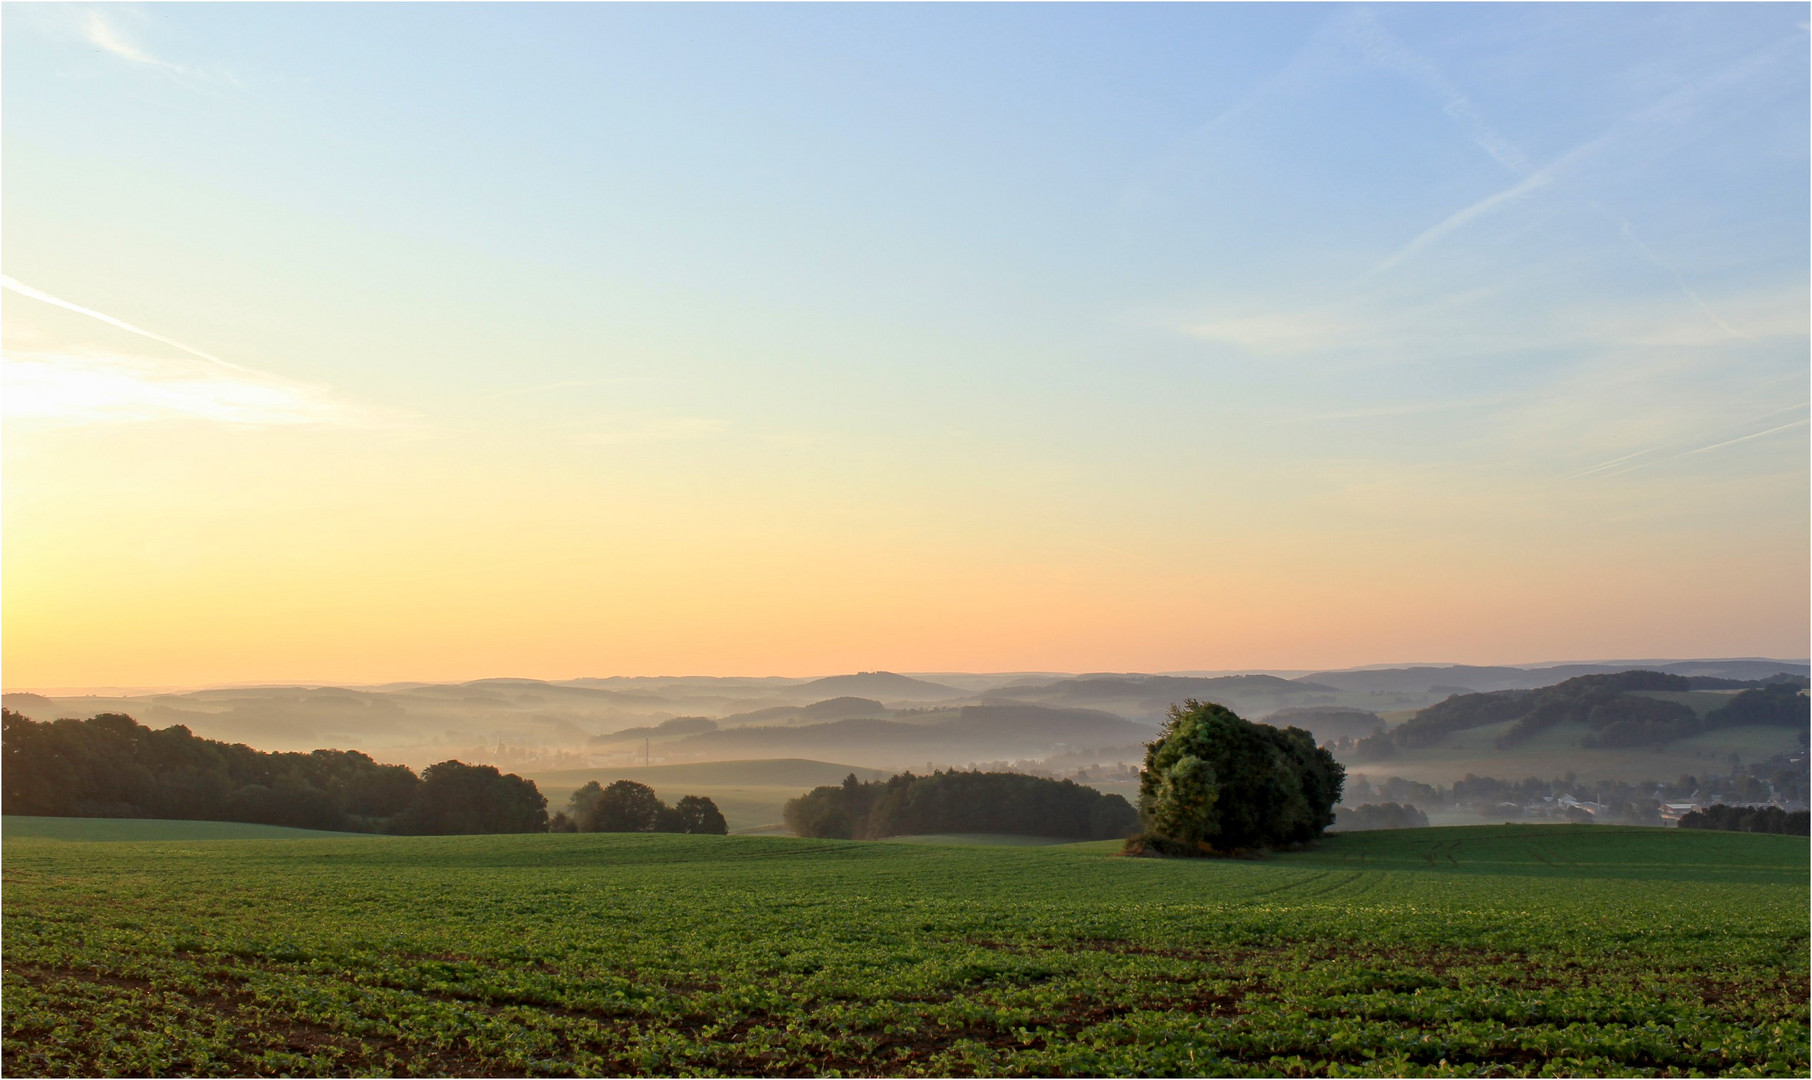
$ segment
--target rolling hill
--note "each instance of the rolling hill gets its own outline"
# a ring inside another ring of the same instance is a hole
[[[801,684],[796,688],[799,692],[813,695],[817,698],[860,697],[887,700],[926,701],[965,697],[971,692],[886,671],[875,671],[825,677]]]

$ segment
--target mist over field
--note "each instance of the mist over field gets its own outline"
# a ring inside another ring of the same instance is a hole
[[[1397,779],[1448,786],[1470,774],[1505,778],[1560,777],[1637,783],[1725,769],[1800,750],[1803,732],[1783,726],[1738,723],[1648,746],[1595,747],[1581,724],[1560,724],[1510,748],[1500,745],[1505,723],[1468,728],[1432,741],[1394,747],[1376,736],[1397,730],[1424,708],[1462,695],[1531,690],[1585,675],[1645,669],[1721,687],[1685,694],[1701,716],[1730,701],[1737,684],[1809,673],[1806,661],[1750,658],[1553,664],[1538,667],[1425,665],[1300,673],[852,673],[819,678],[615,677],[554,681],[496,678],[454,684],[404,683],[360,687],[262,686],[115,695],[9,692],[5,707],[38,721],[120,711],[154,728],[183,725],[199,736],[247,744],[262,750],[354,749],[417,769],[447,759],[489,764],[536,779],[555,806],[589,778],[636,777],[677,793],[685,783],[719,797],[736,828],[771,824],[783,800],[856,770],[865,779],[897,772],[981,767],[1068,777],[1136,799],[1137,770],[1172,704],[1191,698],[1221,704],[1252,720],[1304,728],[1341,758],[1352,784]]]

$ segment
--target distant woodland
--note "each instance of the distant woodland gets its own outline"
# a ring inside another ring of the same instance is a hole
[[[1647,670],[1578,676],[1542,689],[1517,689],[1455,695],[1426,708],[1392,731],[1358,740],[1355,759],[1389,757],[1395,748],[1437,745],[1456,732],[1510,722],[1510,727],[1498,738],[1498,749],[1513,749],[1543,731],[1563,723],[1583,724],[1587,729],[1584,747],[1652,747],[1720,728],[1761,725],[1805,728],[1812,717],[1805,676],[1781,675],[1759,683],[1651,672]],[[1647,693],[1739,689],[1727,704],[1702,716],[1682,702],[1653,697]]]
[[[861,782],[853,773],[839,786],[822,786],[785,805],[786,823],[798,836],[855,839],[874,839],[903,835],[965,833],[995,833],[1075,839],[1119,839],[1138,828],[1138,814],[1121,795],[1107,795],[1069,780],[1055,780],[1015,773],[942,771],[923,777],[906,772],[883,781]]]
[[[232,821],[326,830],[426,834],[540,832],[549,826],[545,800],[533,782],[490,766],[448,761],[427,767],[419,776],[404,765],[383,765],[357,751],[262,752],[243,745],[199,738],[180,725],[155,731],[122,714],[102,714],[87,720],[64,719],[42,723],[6,710],[0,744],[3,813],[10,815],[152,818]]]

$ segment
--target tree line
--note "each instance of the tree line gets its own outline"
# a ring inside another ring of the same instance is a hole
[[[646,786],[623,781],[604,790],[594,781],[574,795],[573,813],[548,816],[546,800],[533,781],[489,766],[447,761],[429,766],[418,775],[406,766],[381,764],[358,751],[263,752],[244,745],[197,737],[181,724],[156,731],[121,713],[39,723],[8,709],[0,722],[0,809],[7,815],[149,818],[230,821],[326,830],[425,835],[544,832],[548,830],[726,832],[723,818],[711,800],[688,796],[670,810]],[[654,825],[621,829],[612,809],[626,805]],[[619,788],[639,788],[626,803]]]
[[[820,787],[785,804],[784,821],[797,836],[867,840],[902,835],[956,833],[998,833],[1073,839],[1119,839],[1136,829],[1139,817],[1122,796],[1107,795],[1068,779],[1057,780],[1009,772],[969,772],[950,770],[919,776],[907,771],[883,781],[861,782],[852,772],[840,785]]]
[[[18,815],[157,818],[231,821],[327,830],[427,834],[538,832],[547,828],[546,802],[533,782],[490,766],[448,761],[429,766],[419,776],[406,766],[381,764],[358,751],[262,752],[244,745],[199,738],[181,724],[156,731],[121,713],[40,723],[6,710],[0,740],[4,813]]]
[[[1789,812],[1778,806],[1751,807],[1716,804],[1703,809],[1691,812],[1682,817],[1679,823],[1679,828],[1750,832],[1807,836],[1812,830],[1812,814],[1805,810]]]

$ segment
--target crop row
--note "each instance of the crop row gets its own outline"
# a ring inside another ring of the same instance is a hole
[[[382,853],[289,841],[213,845],[205,860],[186,848],[113,845],[7,847],[4,1061],[9,1074],[508,1075],[665,1074],[1288,1075],[1803,1075],[1808,1057],[1803,887],[1687,881],[1659,887],[1583,875],[1574,881],[1269,863],[1186,866],[1047,849],[968,849],[767,841],[769,850],[704,838],[522,837],[453,842],[391,841]],[[521,865],[522,843],[555,844],[543,866]]]

